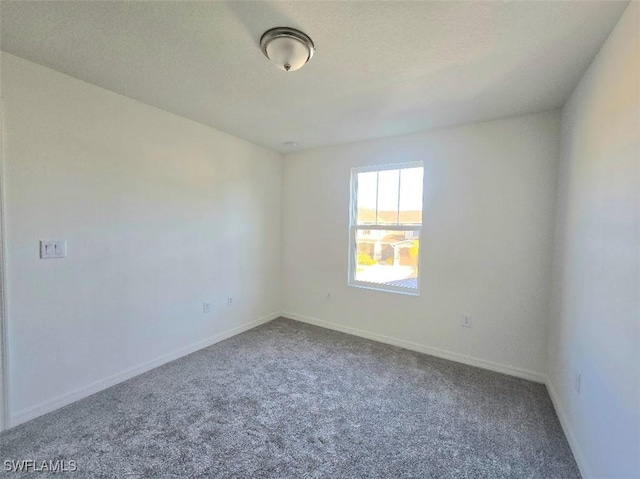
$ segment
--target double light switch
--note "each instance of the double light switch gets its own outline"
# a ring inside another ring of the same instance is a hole
[[[58,240],[54,241],[40,241],[40,259],[46,259],[63,258],[67,256],[67,246],[66,241],[62,240]]]

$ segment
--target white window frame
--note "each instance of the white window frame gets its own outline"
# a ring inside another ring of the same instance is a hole
[[[357,264],[357,252],[356,231],[361,230],[417,231],[422,241],[422,222],[418,225],[413,224],[403,225],[374,225],[370,224],[362,225],[357,225],[357,195],[358,191],[357,178],[359,173],[376,172],[390,170],[413,168],[423,168],[424,175],[424,165],[423,161],[405,163],[376,165],[351,168],[350,191],[349,251],[348,260],[348,286],[378,291],[389,292],[414,296],[420,296],[421,252],[419,247],[417,262],[418,266],[417,285],[416,289],[361,281],[355,279]],[[423,175],[423,187],[422,210],[424,212],[424,177]]]

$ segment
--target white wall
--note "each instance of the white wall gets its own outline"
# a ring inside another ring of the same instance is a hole
[[[13,425],[219,338],[225,332],[280,311],[281,156],[231,136],[3,53],[2,58],[2,94],[5,104],[6,212],[10,363],[10,409]],[[42,239],[68,240],[68,259],[39,260],[38,242]],[[203,300],[211,300],[211,314],[203,314]],[[234,296],[234,305],[227,308],[226,297]]]
[[[559,112],[551,112],[385,139],[300,152],[285,156],[283,187],[283,298],[285,315],[296,319],[319,320],[324,324],[386,340],[394,338],[397,344],[544,381],[544,375],[550,284],[557,159],[559,154]],[[421,239],[421,295],[417,297],[347,287],[347,275],[350,169],[357,166],[415,161],[424,160],[425,172],[424,230]],[[460,317],[464,312],[473,314],[473,328],[461,328]],[[326,300],[326,292],[331,292],[331,301]]]
[[[585,478],[640,478],[640,4],[632,2],[562,111],[562,151],[560,167],[558,211],[554,268],[554,295],[549,340],[549,386]],[[581,372],[580,394],[574,388],[575,376]]]

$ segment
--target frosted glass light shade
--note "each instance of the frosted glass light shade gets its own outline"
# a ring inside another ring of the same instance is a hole
[[[265,55],[280,69],[284,71],[295,71],[301,68],[312,57],[315,50],[313,43],[310,38],[303,33],[296,30],[284,27],[278,27],[265,32],[261,39],[261,47]]]

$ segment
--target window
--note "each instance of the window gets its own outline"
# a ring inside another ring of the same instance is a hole
[[[423,167],[422,162],[408,164],[353,168],[351,178],[350,251],[349,258],[349,285],[419,295],[419,265],[420,237],[422,225],[423,187]]]

